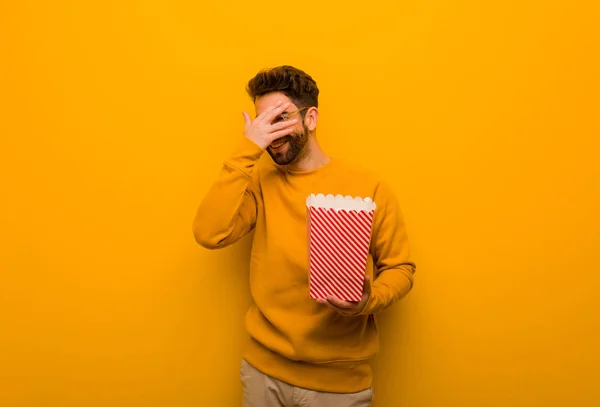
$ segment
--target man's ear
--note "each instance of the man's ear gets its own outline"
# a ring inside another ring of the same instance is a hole
[[[318,119],[318,110],[316,107],[312,107],[308,109],[304,119],[304,123],[308,129],[310,131],[314,131],[316,128],[317,123]]]

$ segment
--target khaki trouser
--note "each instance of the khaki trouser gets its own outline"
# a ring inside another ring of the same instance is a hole
[[[243,359],[240,373],[243,390],[243,407],[372,407],[373,393],[371,388],[355,393],[328,393],[299,388],[273,378],[262,373]]]

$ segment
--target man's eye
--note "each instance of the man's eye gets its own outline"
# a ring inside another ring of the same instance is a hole
[[[273,123],[276,123],[287,120],[287,116],[285,115],[280,115],[276,117],[273,121]]]

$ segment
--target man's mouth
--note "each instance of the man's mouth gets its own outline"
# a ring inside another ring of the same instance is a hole
[[[276,150],[284,146],[289,140],[287,137],[275,141],[270,145],[271,149]]]

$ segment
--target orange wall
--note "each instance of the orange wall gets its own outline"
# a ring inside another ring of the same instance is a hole
[[[243,129],[242,109],[253,109],[243,90],[247,80],[261,67],[287,63],[304,68],[316,78],[322,91],[319,136],[328,153],[357,160],[387,176],[400,197],[410,231],[418,271],[414,292],[381,316],[382,352],[375,364],[377,407],[522,406],[592,406],[599,401],[600,215],[598,9],[597,2],[435,0],[369,3],[364,9],[339,2],[253,2],[111,1],[98,2],[3,2],[0,11],[0,405],[10,407],[239,406],[239,360],[244,339],[243,316],[249,301],[246,282],[249,239],[217,253],[196,246],[190,228],[195,209]]]

